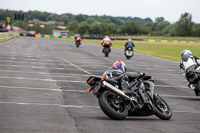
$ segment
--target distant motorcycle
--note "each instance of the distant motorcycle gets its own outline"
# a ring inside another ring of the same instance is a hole
[[[101,47],[103,47],[103,52],[105,55],[105,57],[108,57],[110,52],[111,52],[111,47],[110,49],[111,45],[109,44],[105,44]]]
[[[133,55],[134,54],[132,48],[127,48],[129,49],[125,50],[125,55],[127,59],[130,59]]]
[[[78,37],[75,42],[75,43],[78,48],[81,44],[82,39],[79,37]]]
[[[92,87],[86,91],[89,92],[93,92],[93,94],[97,96],[99,104],[100,107],[105,114],[110,118],[116,120],[122,120],[126,118],[128,116],[147,116],[154,115],[154,114],[158,117],[163,120],[168,120],[172,117],[172,113],[170,108],[169,106],[164,99],[162,99],[159,95],[154,93],[154,79],[150,76],[147,75],[143,73],[134,74],[132,73],[122,73],[116,72],[118,76],[112,78],[108,78],[106,75],[110,73],[110,71],[106,71],[103,76],[104,77],[95,76],[91,76],[87,81],[87,83]],[[126,93],[120,90],[120,80],[123,76],[123,74],[127,74],[129,78],[131,91],[132,92]]]

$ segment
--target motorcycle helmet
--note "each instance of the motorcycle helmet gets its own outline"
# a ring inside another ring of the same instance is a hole
[[[128,41],[133,41],[130,39],[128,39]]]
[[[188,54],[186,55],[192,56],[192,52],[189,50],[183,50],[181,53],[181,57],[183,57],[183,55]]]
[[[113,63],[112,68],[121,70],[122,72],[126,72],[126,66],[124,62],[122,61],[117,61]]]

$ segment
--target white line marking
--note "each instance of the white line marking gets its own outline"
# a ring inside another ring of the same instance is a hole
[[[47,91],[51,91],[66,92],[75,92],[86,93],[86,89],[84,90],[64,90],[60,88],[56,89],[44,88],[39,88],[27,87],[23,87],[9,86],[0,86],[0,88],[16,89],[22,89],[27,90],[25,89],[30,90],[38,90]],[[193,96],[186,96],[172,95],[161,95],[159,96],[166,97],[181,98],[189,98],[196,99],[200,99],[199,97]]]
[[[0,76],[0,78],[7,79],[13,79],[26,80],[38,80],[45,81],[54,82],[59,81],[68,82],[81,83],[81,82],[86,83],[86,81],[82,81],[68,80],[61,80],[47,79],[34,78],[30,78],[18,77],[10,77]]]
[[[82,76],[82,75],[86,76],[90,76],[91,75],[79,74],[70,74],[56,73],[52,73],[38,72],[34,72],[20,71],[6,70],[0,70],[0,71],[5,72],[18,73],[23,73],[27,74],[25,73],[34,74],[47,75],[52,75],[50,76],[54,75],[59,76],[57,75],[66,76],[70,75],[73,76]]]
[[[196,114],[200,114],[200,111],[190,111],[178,110],[172,110],[172,112],[179,113],[189,113]]]
[[[56,104],[52,104],[38,103],[28,103],[14,102],[0,102],[0,104],[9,104],[24,105],[29,105],[44,106],[54,106],[66,108],[101,108],[99,106],[95,106],[81,105],[68,105]]]
[[[0,104],[10,104],[21,105],[25,105],[25,106],[29,105],[36,106],[53,106],[65,108],[95,108],[99,109],[101,107],[97,106],[82,105],[68,105],[56,104],[52,104],[38,103],[29,103],[15,102],[0,102]],[[193,111],[179,110],[172,110],[172,112],[179,113],[189,113],[196,114],[200,114],[200,112],[198,111]]]
[[[29,66],[15,65],[0,65],[0,66],[13,67],[25,68],[29,68],[42,69],[52,69],[65,70],[80,70],[78,69],[74,69],[76,68],[70,69],[62,68],[58,68],[44,67],[33,66]]]
[[[33,61],[31,60],[36,61],[34,60],[43,61],[50,61],[50,62],[54,61],[58,61],[60,60],[55,58],[53,59],[45,58],[41,58],[33,59],[25,57],[16,57],[18,58],[14,57],[0,57],[0,58],[8,60],[10,59],[13,60],[29,60]],[[34,56],[33,58],[35,58]],[[29,57],[30,57],[30,56],[29,55]],[[2,61],[3,61],[3,60],[2,59]]]
[[[199,99],[200,101],[200,98],[195,96],[186,96],[172,95],[161,95],[159,96],[166,97],[179,98],[186,98]]]
[[[0,88],[4,88],[13,89],[18,89],[31,90],[38,90],[51,91],[57,91],[61,92],[64,90],[57,89],[43,88],[38,88],[28,87],[24,87],[10,86],[0,86]]]
[[[186,86],[176,86],[164,85],[155,85],[156,87],[160,87],[173,88],[189,88]]]
[[[14,62],[18,63],[22,63],[33,64],[38,64],[49,65],[47,64],[51,65],[52,64],[53,65],[55,63],[44,62],[38,62],[40,63],[36,62],[32,62],[18,61],[12,61],[4,60],[0,60],[0,62],[7,62],[16,63]],[[64,66],[64,63],[60,62],[59,64],[63,64]],[[65,67],[67,65],[66,63]],[[57,64],[59,63],[56,63]]]

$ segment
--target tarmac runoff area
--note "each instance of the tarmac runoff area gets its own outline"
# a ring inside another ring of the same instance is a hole
[[[134,57],[127,61],[121,49],[113,48],[108,58],[104,57],[100,45],[96,45],[84,43],[77,49],[73,41],[69,41],[53,39],[33,38],[25,37],[21,37],[0,45],[0,133],[25,133],[29,132],[38,133],[97,133],[128,133],[132,132],[139,133],[153,133],[157,132],[168,133],[199,133],[200,129],[199,123],[200,119],[200,98],[195,96],[194,92],[187,87],[187,82],[184,78],[179,69],[179,63],[158,58],[151,56],[135,53]],[[90,75],[100,75],[117,60],[122,60],[126,63],[128,71],[141,71],[151,74],[155,79],[155,91],[167,101],[173,112],[172,120],[166,121],[161,120],[155,116],[143,117],[129,117],[125,120],[121,121],[115,121],[108,118],[100,109],[96,97],[86,91],[89,87],[86,82]]]

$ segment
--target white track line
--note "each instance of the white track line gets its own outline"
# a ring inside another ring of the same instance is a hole
[[[73,92],[86,93],[86,91],[87,87],[85,90],[64,90],[60,88],[56,89],[52,88],[40,88],[28,87],[24,87],[10,86],[0,86],[0,88],[14,89],[18,89],[31,90],[38,90],[47,91],[51,91],[66,92]],[[162,94],[159,96],[165,97],[180,98],[189,98],[196,99],[200,99],[200,97],[192,96],[187,96],[173,95],[162,95]]]
[[[52,104],[38,103],[31,103],[17,102],[0,102],[0,104],[8,104],[19,105],[23,105],[28,106],[26,105],[37,106],[54,106],[64,108],[81,108],[79,109],[84,108],[95,108],[99,109],[101,107],[97,106],[83,105],[68,105],[56,104]],[[200,111],[193,111],[179,110],[172,110],[172,112],[179,113],[189,113],[196,114],[200,114]]]
[[[52,104],[38,103],[30,103],[16,102],[0,102],[0,104],[9,104],[24,105],[31,105],[35,106],[33,105],[38,106],[54,106],[66,108],[101,108],[99,106],[95,106],[81,105],[68,105],[56,104]]]
[[[12,79],[25,80],[34,80],[45,81],[54,82],[58,81],[67,82],[82,83],[86,83],[86,81],[82,81],[68,80],[61,80],[47,79],[35,78],[31,78],[17,77],[10,77],[0,76],[0,78],[5,79]]]
[[[189,88],[186,86],[177,86],[165,85],[156,85],[154,86],[159,87],[172,88]]]
[[[58,76],[56,75],[66,76],[70,76],[68,75],[75,76],[81,76],[82,75],[89,76],[91,75],[79,74],[70,74],[56,73],[52,73],[38,72],[34,72],[20,71],[6,70],[0,70],[0,71],[5,72],[15,73],[19,73],[32,74],[46,75],[52,75],[50,76],[54,75]]]

